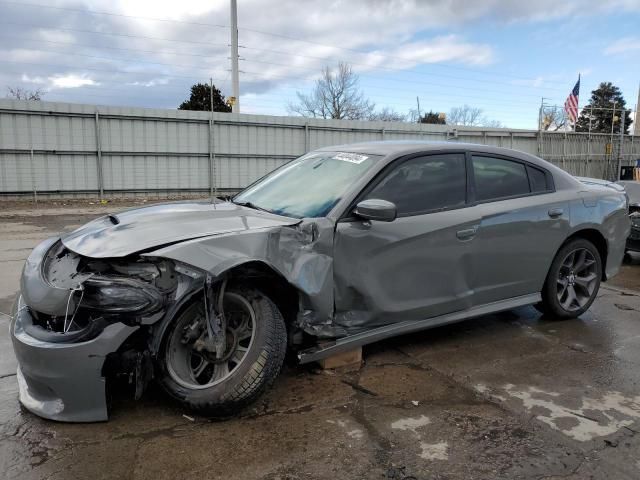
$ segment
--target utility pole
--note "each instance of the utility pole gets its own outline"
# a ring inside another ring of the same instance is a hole
[[[418,119],[418,123],[420,123],[422,117],[421,116],[420,105],[419,98],[418,96],[416,97],[417,103],[417,107]]]
[[[634,128],[634,135],[638,136],[639,134],[640,136],[640,112],[639,114],[640,108],[640,85],[639,83],[638,94],[638,98],[637,103],[634,120],[633,124]]]
[[[544,148],[543,141],[543,113],[545,97],[541,97],[541,103],[539,108],[538,125],[538,153],[537,151],[539,157],[543,158],[543,146]]]
[[[608,163],[609,161],[608,169],[615,168],[613,165],[613,152],[614,134],[615,116],[617,100],[610,100],[613,104],[612,114],[611,121],[611,130],[609,146],[609,156]],[[609,171],[609,179],[614,181],[618,178],[618,173]]]
[[[210,189],[210,197],[215,209],[216,209],[215,200],[217,196],[217,176],[214,153],[214,137],[213,139],[214,131],[213,94],[213,79],[210,77],[210,108],[209,131],[209,167]]]
[[[232,79],[232,91],[234,99],[232,106],[232,113],[240,113],[240,102],[239,95],[240,97],[239,84],[239,68],[238,63],[239,59],[238,46],[238,29],[237,6],[237,0],[230,0],[231,14],[231,25],[230,29],[231,33],[231,57]]]
[[[615,177],[616,181],[620,181],[621,168],[624,152],[624,137],[625,125],[626,109],[623,108],[622,111],[620,123],[620,132],[618,153],[617,172]]]
[[[616,117],[615,117],[617,101],[614,100],[612,101],[613,105],[611,121],[611,134],[610,141],[611,145],[613,145],[614,133],[614,129],[615,121]]]

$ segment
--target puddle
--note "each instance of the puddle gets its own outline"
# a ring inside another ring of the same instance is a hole
[[[448,460],[448,443],[445,441],[431,444],[424,442],[420,443],[421,452],[419,456],[424,459],[429,460]]]
[[[402,430],[407,430],[411,431],[415,434],[418,435],[416,430],[421,427],[425,426],[431,423],[431,420],[426,415],[421,415],[420,417],[414,418],[405,418],[394,421],[391,425],[391,429]]]
[[[579,408],[567,407],[562,404],[562,394],[555,392],[547,392],[534,387],[519,388],[511,384],[507,384],[502,388],[510,397],[520,399],[524,407],[539,420],[569,437],[578,441],[588,441],[613,434],[623,428],[633,425],[640,417],[640,396],[628,397],[619,392],[612,391],[606,392],[598,397],[583,397],[578,400]]]

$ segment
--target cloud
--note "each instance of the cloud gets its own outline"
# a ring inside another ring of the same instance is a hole
[[[44,78],[39,76],[32,77],[26,74],[22,74],[21,79],[23,82],[32,84],[43,85],[48,84],[47,79]]]
[[[89,78],[82,76],[72,74],[63,76],[52,76],[47,78],[40,76],[30,76],[26,74],[22,74],[21,78],[22,82],[32,84],[46,86],[50,88],[77,88],[85,86],[98,86],[101,84]]]
[[[62,88],[76,88],[86,86],[95,86],[100,84],[91,79],[84,76],[69,74],[69,75],[49,77],[49,81],[50,81],[53,87]]]
[[[640,37],[624,37],[614,42],[608,46],[604,50],[605,55],[612,55],[625,54],[640,51]]]
[[[473,43],[465,41],[456,35],[448,35],[434,38],[426,41],[408,42],[397,47],[379,51],[373,51],[365,55],[368,65],[409,69],[421,64],[445,62],[445,63],[456,62],[471,65],[486,65],[492,63],[494,58],[493,50],[490,45]]]
[[[0,86],[30,83],[48,86],[51,90],[47,97],[52,100],[135,105],[174,108],[188,95],[189,87],[195,82],[208,82],[210,76],[225,95],[230,95],[229,66],[229,4],[228,0],[82,0],[58,0],[49,4],[60,9],[0,2],[0,16],[5,23],[0,48]],[[389,68],[408,71],[422,65],[444,62],[470,68],[477,68],[496,63],[499,56],[495,46],[466,34],[465,26],[482,24],[488,27],[516,22],[544,22],[554,18],[595,15],[605,11],[637,11],[639,2],[630,0],[564,0],[537,0],[533,2],[487,0],[476,2],[465,0],[308,0],[241,0],[239,6],[242,95],[255,94],[242,105],[276,103],[283,105],[317,76],[322,67],[344,61],[352,63],[355,72],[373,76],[388,73]],[[114,15],[94,15],[88,12],[110,12]],[[270,92],[277,93],[278,99],[267,99]],[[190,22],[156,21],[149,18]],[[43,0],[30,0],[44,5]]]
[[[134,86],[153,87],[160,85],[167,85],[169,82],[169,80],[165,78],[161,78],[159,79],[155,79],[147,81],[137,81],[128,83],[128,85]]]

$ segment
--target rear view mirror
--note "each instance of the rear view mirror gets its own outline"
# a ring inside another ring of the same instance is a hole
[[[354,212],[358,217],[369,220],[375,220],[389,222],[395,220],[397,213],[397,209],[394,203],[380,199],[369,199],[361,201],[357,204]]]

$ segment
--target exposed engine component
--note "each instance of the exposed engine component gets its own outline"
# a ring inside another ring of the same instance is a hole
[[[140,323],[141,317],[151,315],[159,311],[174,297],[178,284],[178,274],[175,270],[173,262],[165,259],[144,258],[136,255],[123,258],[107,259],[94,259],[81,256],[69,250],[59,242],[48,252],[43,265],[42,274],[45,281],[55,288],[68,290],[67,306],[64,315],[51,315],[44,312],[32,311],[35,325],[49,332],[69,334],[85,330],[101,329],[111,321],[116,319],[126,324],[134,325]]]

